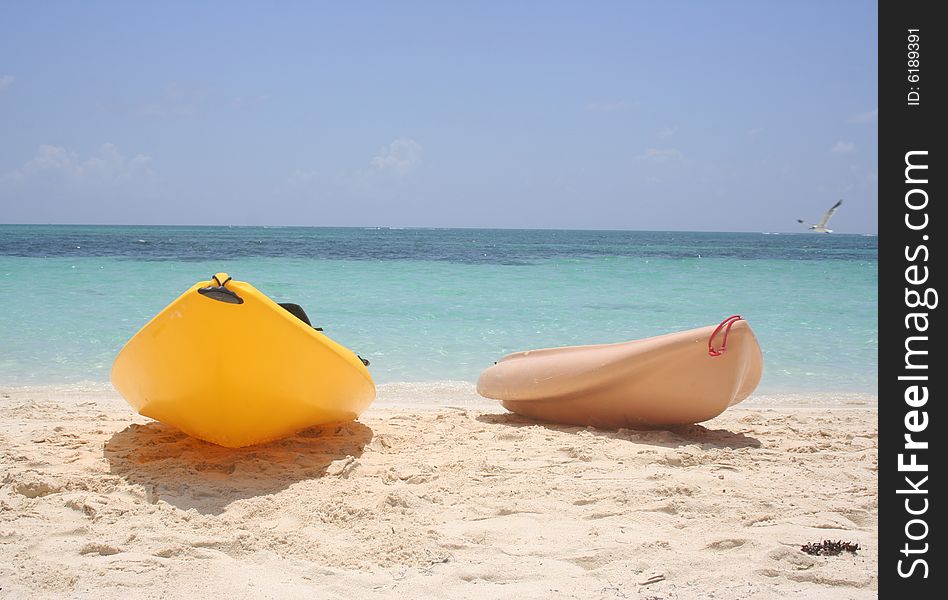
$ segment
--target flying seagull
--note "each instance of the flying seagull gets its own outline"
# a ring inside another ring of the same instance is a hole
[[[832,217],[843,202],[842,198],[836,203],[825,213],[817,224],[810,225],[809,229],[810,229],[817,233],[832,233],[833,230],[827,228],[826,226]],[[805,221],[801,219],[797,219],[798,223],[805,223]]]

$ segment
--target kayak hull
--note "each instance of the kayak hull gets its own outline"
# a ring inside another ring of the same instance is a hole
[[[763,366],[762,355],[754,333],[746,321],[739,320],[730,327],[725,352],[717,357],[709,355],[709,339],[717,327],[707,327],[618,344],[568,347],[519,352],[506,356],[481,374],[476,388],[482,396],[499,400],[510,411],[536,419],[572,425],[614,429],[620,428],[647,429],[702,422],[710,419],[749,396],[760,382]]]
[[[192,436],[227,447],[240,447],[279,439],[316,424],[355,420],[375,398],[375,385],[367,369],[354,353],[296,318],[247,282],[230,281],[225,286],[242,301],[238,304],[201,294],[200,289],[217,285],[215,280],[197,283],[147,323],[124,347],[115,360],[110,377],[115,388],[141,414],[176,427]]]

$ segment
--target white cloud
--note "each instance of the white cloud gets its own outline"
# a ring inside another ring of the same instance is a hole
[[[672,160],[677,160],[682,158],[682,154],[679,150],[674,148],[664,149],[649,148],[642,154],[637,156],[636,159],[640,160],[656,162],[666,162]]]
[[[842,141],[837,141],[831,150],[832,153],[837,154],[848,154],[853,152],[855,148],[854,142]]]
[[[152,170],[150,157],[140,154],[129,157],[120,153],[114,144],[106,143],[101,146],[96,154],[84,158],[77,153],[56,145],[41,145],[36,155],[17,169],[0,174],[0,182],[28,183],[33,182],[62,185],[80,188],[93,188],[114,187],[142,178],[151,178],[155,175]]]
[[[878,108],[872,110],[861,113],[855,114],[849,117],[848,122],[853,123],[873,123],[877,122],[878,118]]]
[[[16,80],[12,75],[4,75],[0,77],[0,93],[1,93],[8,89],[13,85]]]
[[[165,87],[159,96],[152,100],[141,104],[133,109],[134,114],[145,116],[190,116],[200,112],[209,100],[209,92],[203,88],[187,86],[174,82]]]
[[[585,110],[591,112],[596,112],[607,113],[621,111],[635,105],[622,100],[599,100],[588,102],[585,106]]]
[[[666,139],[671,137],[675,135],[678,130],[678,125],[673,127],[665,127],[656,133],[656,137],[660,139]]]
[[[232,106],[236,109],[248,109],[260,106],[268,102],[271,98],[271,94],[259,94],[261,95],[249,96],[237,96],[232,101]]]
[[[324,178],[321,173],[315,170],[298,169],[290,174],[286,179],[284,187],[287,190],[291,190],[304,189],[319,181]]]
[[[421,162],[422,146],[411,138],[400,138],[393,141],[385,147],[381,148],[378,154],[371,159],[371,164],[380,170],[387,170],[402,174],[407,173],[414,169]]]

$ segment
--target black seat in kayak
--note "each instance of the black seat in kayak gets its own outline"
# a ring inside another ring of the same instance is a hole
[[[293,303],[277,303],[283,308],[308,325],[318,331],[323,331],[323,328],[319,327],[313,327],[307,315],[304,310],[300,305]],[[357,355],[360,360],[362,361],[365,366],[369,366],[370,361]]]
[[[278,303],[283,308],[308,325],[312,327],[312,324],[303,308],[299,305],[294,303]],[[314,328],[321,331],[323,328]]]

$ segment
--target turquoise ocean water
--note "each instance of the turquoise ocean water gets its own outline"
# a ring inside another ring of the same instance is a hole
[[[730,314],[741,313],[756,330],[766,359],[761,391],[772,393],[813,391],[877,393],[877,237],[852,235],[442,229],[27,226],[0,225],[0,385],[28,385],[107,381],[111,363],[124,342],[164,306],[192,284],[220,270],[250,282],[276,300],[298,302],[327,334],[371,360],[377,382],[475,380],[481,370],[509,351],[548,346],[616,342],[716,323]]]

